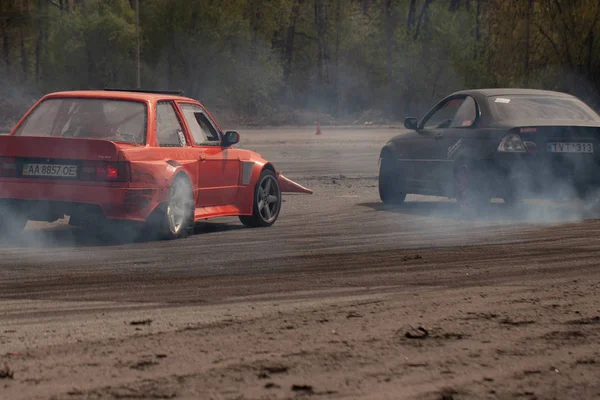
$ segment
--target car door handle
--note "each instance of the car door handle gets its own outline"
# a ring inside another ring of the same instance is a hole
[[[436,133],[435,133],[434,137],[436,138],[434,139],[441,139],[443,137],[443,133],[438,133],[440,132]]]
[[[199,160],[202,162],[206,161],[206,157],[205,156],[201,154],[200,156],[199,154]]]

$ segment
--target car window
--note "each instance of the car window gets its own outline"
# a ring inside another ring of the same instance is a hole
[[[58,112],[61,105],[61,101],[51,100],[45,100],[37,106],[15,133],[18,136],[51,136],[53,126],[56,124]]]
[[[174,108],[171,102],[160,102],[157,104],[156,123],[156,138],[159,146],[164,147],[183,147],[187,144],[181,123],[180,123]]]
[[[488,103],[496,119],[501,121],[520,120],[545,120],[549,119],[579,121],[583,120],[598,123],[600,119],[597,113],[583,102],[577,98],[542,95],[506,95],[504,96],[493,96],[488,98]]]
[[[469,127],[472,126],[476,119],[477,115],[477,108],[475,100],[472,97],[468,96],[464,100],[457,111],[450,125],[451,128]]]
[[[428,118],[425,122],[423,128],[427,129],[448,128],[456,115],[465,98],[457,98],[449,100],[445,103]]]
[[[99,139],[140,144],[145,142],[147,116],[145,104],[140,102],[111,99],[77,98],[68,97],[48,99],[39,104],[14,133],[18,136],[56,136],[86,139]]]
[[[188,125],[194,141],[198,145],[220,145],[220,137],[217,130],[206,116],[202,108],[195,104],[180,104],[181,109]]]

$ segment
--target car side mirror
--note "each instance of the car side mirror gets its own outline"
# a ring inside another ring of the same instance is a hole
[[[240,136],[238,132],[234,131],[227,131],[224,136],[223,146],[228,147],[238,143],[240,140]]]
[[[406,129],[415,130],[419,129],[418,128],[418,122],[417,118],[410,117],[406,117],[408,118],[405,118],[404,125]]]

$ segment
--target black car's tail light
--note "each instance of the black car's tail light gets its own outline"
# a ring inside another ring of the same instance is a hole
[[[520,136],[517,134],[507,134],[502,140],[499,145],[497,150],[500,152],[526,152],[526,149],[522,141]]]
[[[5,177],[16,177],[17,175],[17,169],[16,158],[12,157],[0,157],[0,176]]]
[[[523,143],[525,148],[528,153],[532,153],[533,154],[537,153],[538,150],[536,142],[526,141],[524,142]]]
[[[130,181],[130,167],[129,162],[116,162],[94,161],[83,161],[81,165],[80,178],[82,180],[98,181],[121,182],[126,182]]]

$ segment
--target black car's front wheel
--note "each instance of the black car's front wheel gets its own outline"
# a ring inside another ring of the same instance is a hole
[[[389,154],[384,154],[381,159],[378,181],[380,200],[386,204],[394,204],[398,205],[404,203],[406,196],[403,186],[403,182],[392,158]]]

